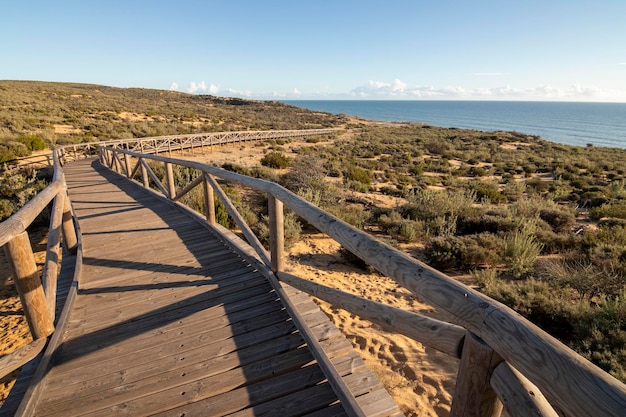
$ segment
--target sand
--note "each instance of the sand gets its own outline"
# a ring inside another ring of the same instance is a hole
[[[385,332],[378,326],[320,300],[315,300],[322,310],[345,335],[359,353],[369,368],[374,372],[405,414],[409,416],[448,416],[459,360],[424,346],[418,342],[401,335]],[[377,273],[369,273],[347,262],[339,253],[340,245],[332,239],[320,233],[305,235],[289,252],[288,272],[313,281],[402,309],[432,315],[432,308],[417,299],[390,279]]]
[[[316,299],[320,307],[351,342],[366,364],[377,376],[407,416],[448,416],[458,364],[458,360],[438,352],[404,336],[388,333],[369,322]],[[290,249],[287,269],[295,275],[397,307],[434,316],[431,307],[421,302],[391,280],[378,274],[365,271],[345,260],[339,252],[339,243],[320,233],[304,233],[301,240]],[[29,332],[2,253],[0,253],[0,324],[3,337],[0,346],[0,356],[13,351],[30,340]],[[268,148],[252,145],[244,146],[237,145],[219,148],[206,155],[184,155],[185,158],[218,164],[228,161],[247,166],[255,166]],[[13,382],[10,377],[0,381],[0,402],[4,399]],[[394,204],[386,196],[374,196],[379,204]],[[293,142],[285,145],[286,151],[305,144]]]

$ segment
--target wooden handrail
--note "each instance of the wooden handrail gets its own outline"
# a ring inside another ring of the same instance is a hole
[[[549,401],[568,415],[588,415],[621,416],[626,406],[626,385],[586,360],[509,308],[464,285],[442,273],[416,260],[336,218],[277,184],[260,179],[248,177],[205,164],[155,155],[147,155],[125,150],[106,147],[107,151],[124,153],[137,158],[150,159],[169,164],[175,164],[199,170],[206,174],[262,192],[279,201],[319,230],[325,233],[363,260],[433,306],[452,323],[462,327],[477,337],[540,389]]]
[[[160,156],[155,153],[203,146],[264,138],[264,134],[257,132],[254,138],[241,132],[227,132],[218,134],[184,135],[107,142],[105,146],[99,145],[100,159],[103,164],[131,178],[141,170],[143,186],[148,186],[150,177],[166,197],[176,199],[201,183],[205,190],[206,218],[214,224],[215,214],[211,212],[214,192],[222,199],[229,201],[211,176],[269,194],[272,243],[269,254],[256,242],[256,258],[287,282],[296,283],[298,278],[286,273],[280,236],[282,204],[370,265],[436,308],[451,323],[440,325],[448,335],[441,338],[449,342],[434,341],[416,331],[409,336],[426,343],[441,344],[446,353],[458,357],[462,346],[460,378],[468,378],[466,362],[472,362],[469,356],[481,357],[479,370],[486,375],[488,384],[513,416],[523,415],[524,411],[549,416],[555,415],[548,402],[567,415],[621,416],[626,408],[626,385],[604,372],[510,309],[334,217],[275,183],[241,175],[205,164]],[[0,245],[4,245],[21,235],[39,213],[54,199],[63,214],[63,239],[67,246],[79,246],[78,263],[81,258],[79,233],[77,242],[66,232],[79,226],[68,227],[65,217],[71,218],[71,208],[66,204],[65,183],[62,173],[62,164],[79,153],[91,154],[94,143],[55,149],[52,155],[55,174],[52,183],[15,214],[0,224]],[[343,308],[374,320],[381,320],[393,329],[410,332],[416,319],[398,314],[389,322],[390,310],[341,292],[316,285],[308,286],[300,283],[304,292],[331,297]],[[146,159],[194,168],[202,172],[201,177],[176,195],[170,176],[167,189],[146,163]],[[42,341],[0,361],[0,372],[17,364],[14,359],[31,355]],[[232,204],[228,205],[230,214],[245,231],[244,235],[252,233]],[[498,405],[485,396],[484,402],[494,415],[498,413]],[[480,415],[480,405],[465,411],[465,415]],[[284,131],[286,135],[303,135],[303,131]],[[318,134],[331,133],[334,129],[320,129]],[[61,336],[58,331],[52,334],[58,344]],[[64,309],[60,323],[68,316],[69,310]],[[132,168],[131,158],[139,158]],[[75,297],[75,284],[70,296]],[[54,251],[55,244],[51,244],[50,253]],[[454,396],[468,395],[466,391]],[[252,241],[257,237],[245,236]],[[53,216],[55,226],[59,221]]]
[[[0,243],[7,255],[13,276],[34,341],[1,358],[0,363],[4,364],[0,369],[0,378],[35,358],[46,344],[48,338],[55,330],[55,320],[57,284],[57,278],[60,271],[61,253],[61,236],[68,253],[75,253],[77,245],[76,223],[71,211],[71,205],[67,196],[65,180],[62,170],[62,164],[66,157],[64,146],[55,149],[46,157],[53,162],[54,172],[52,181],[41,191],[17,212],[0,224]],[[33,256],[31,244],[26,230],[36,218],[52,201],[52,208],[43,273],[40,278]],[[82,148],[87,155],[94,148],[93,144],[84,144]],[[77,159],[79,145],[68,145],[74,150],[73,157]]]

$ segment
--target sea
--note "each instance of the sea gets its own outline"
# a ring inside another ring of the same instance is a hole
[[[464,128],[485,131],[510,131],[539,136],[546,140],[569,145],[584,146],[588,145],[619,148],[626,148],[626,103],[541,102],[514,101],[409,101],[371,100],[289,100],[284,103],[308,109],[336,114],[344,114],[372,120],[404,122],[421,122],[435,126]]]

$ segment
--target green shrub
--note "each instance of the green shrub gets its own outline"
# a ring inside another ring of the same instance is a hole
[[[3,146],[5,145],[0,144],[0,163],[7,162],[16,159],[17,156],[15,154],[8,146]]]
[[[8,142],[7,146],[8,145],[12,153],[17,157],[24,157],[28,156],[32,153],[31,152],[27,147],[27,146],[22,143],[18,142]]]
[[[231,162],[227,162],[223,164],[222,164],[221,168],[233,172],[243,175],[251,176],[250,175],[250,170],[247,168],[243,166]]]
[[[25,145],[29,151],[33,151],[38,150],[42,150],[46,148],[46,143],[42,136],[38,134],[33,135],[25,135],[17,137],[17,141]]]
[[[496,269],[490,268],[483,269],[476,269],[472,271],[472,275],[482,290],[490,290],[494,288],[497,282],[498,278],[498,273]]]
[[[13,204],[10,200],[6,199],[0,199],[0,221],[1,221],[11,216],[16,210],[15,204]]]
[[[469,185],[471,190],[475,193],[476,198],[478,201],[482,201],[486,200],[491,203],[495,204],[499,204],[506,203],[507,199],[505,195],[500,192],[497,185],[490,182],[472,181]]]
[[[407,220],[402,222],[400,228],[400,235],[404,238],[406,242],[411,242],[415,241],[418,236],[422,233],[422,226],[421,222]]]
[[[293,211],[289,210],[284,213],[284,230],[285,248],[288,249],[300,240],[300,236],[302,231],[302,226],[298,220],[297,216]],[[267,247],[269,247],[269,216],[263,215],[260,221],[256,223],[252,229],[259,240],[263,244]]]
[[[487,232],[495,234],[498,233],[505,233],[510,232],[516,229],[520,220],[513,217],[508,210],[499,211],[491,210],[484,213],[459,218],[457,225],[457,234],[467,235]]]
[[[361,182],[352,180],[348,180],[346,183],[346,187],[347,189],[363,193],[368,193],[369,191],[369,185]]]
[[[620,200],[619,202],[604,204],[601,206],[590,209],[589,214],[592,220],[599,220],[602,218],[607,217],[623,219],[626,219],[626,202]]]
[[[549,184],[539,178],[531,178],[526,181],[526,184],[528,188],[536,191],[537,192],[544,192],[548,190],[549,186]]]
[[[430,239],[426,247],[425,254],[429,263],[436,268],[447,269],[457,268],[468,271],[483,266],[495,266],[500,260],[498,253],[502,244],[501,240],[492,234],[481,234],[477,235],[456,237],[452,236],[442,237],[437,237]]]
[[[539,217],[550,225],[555,232],[561,232],[565,231],[569,229],[574,225],[575,221],[575,216],[572,212],[559,209],[547,208],[539,210]]]
[[[346,205],[340,206],[337,205],[326,208],[329,212],[347,223],[357,228],[362,229],[367,222],[371,218],[371,213],[367,210],[361,205],[355,204]]]
[[[543,246],[526,228],[522,228],[507,239],[505,243],[503,257],[514,278],[519,278],[531,270],[537,257],[541,252]]]
[[[276,169],[283,169],[289,167],[290,163],[290,159],[281,152],[272,151],[265,155],[260,161],[263,166],[265,166]]]
[[[351,165],[345,173],[345,176],[347,180],[355,181],[368,186],[371,184],[372,179],[371,172],[367,170],[354,165]]]
[[[400,209],[403,217],[413,220],[423,220],[427,221],[432,220],[438,217],[455,215],[460,216],[469,215],[476,212],[477,209],[473,207],[475,200],[475,194],[464,190],[452,191],[448,192],[435,190],[427,190],[415,189],[407,195],[407,204]]]

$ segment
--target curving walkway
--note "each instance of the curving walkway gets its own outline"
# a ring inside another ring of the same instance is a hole
[[[70,163],[64,168],[70,196],[80,221],[84,244],[84,266],[79,294],[62,343],[44,380],[44,389],[34,412],[38,416],[116,415],[211,416],[305,415],[324,416],[346,415],[332,389],[263,273],[234,245],[199,219],[172,203],[102,168],[93,159]],[[346,340],[306,295],[288,287],[288,292],[366,413],[372,416],[399,415],[398,408]]]

